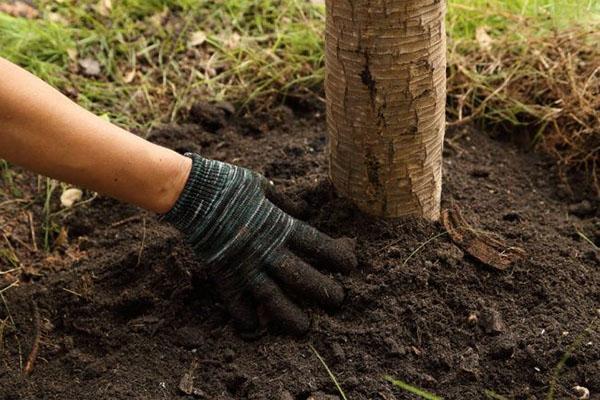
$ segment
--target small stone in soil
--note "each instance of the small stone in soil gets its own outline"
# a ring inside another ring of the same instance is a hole
[[[388,256],[392,258],[399,258],[403,256],[404,254],[404,250],[399,246],[390,246],[387,252]]]
[[[470,312],[467,318],[467,322],[472,325],[474,325],[478,323],[479,318],[478,313],[474,312]]]
[[[344,379],[343,386],[347,388],[352,388],[357,387],[362,384],[361,383],[360,379],[354,376]]]
[[[194,379],[192,374],[188,372],[186,372],[182,377],[178,386],[179,390],[185,394],[190,395],[193,393],[193,389]]]
[[[286,390],[284,390],[280,392],[276,398],[278,400],[295,400],[294,396],[288,391]]]
[[[333,355],[334,361],[337,363],[342,363],[345,361],[346,357],[345,353],[343,349],[339,343],[333,343],[331,347],[331,348]]]
[[[506,331],[506,326],[503,320],[501,315],[498,311],[494,309],[489,307],[485,307],[482,311],[479,320],[480,325],[484,330],[487,334],[494,334],[501,333]]]
[[[479,361],[479,356],[473,348],[469,347],[462,355],[461,353],[459,364],[462,371],[466,372],[475,376],[479,374],[480,370]]]
[[[451,266],[456,266],[463,259],[464,255],[463,251],[455,245],[451,243],[442,243],[439,247],[436,252],[438,258],[442,261]]]
[[[508,334],[504,334],[497,337],[492,343],[490,354],[493,358],[500,359],[508,359],[512,357],[514,353],[516,347],[516,343],[515,339],[512,335]]]
[[[574,204],[571,204],[568,208],[569,213],[575,215],[579,217],[584,217],[590,215],[594,212],[594,208],[591,202],[587,200],[583,200],[582,202]]]
[[[384,340],[385,345],[387,346],[389,350],[389,354],[393,356],[402,356],[406,354],[406,349],[398,344],[393,338],[389,337]]]
[[[307,399],[308,400],[340,400],[340,397],[336,395],[328,394],[327,394],[323,392],[319,391],[311,394]]]

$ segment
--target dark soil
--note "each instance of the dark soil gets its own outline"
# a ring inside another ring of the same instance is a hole
[[[347,290],[347,301],[337,313],[310,310],[312,324],[309,333],[301,338],[266,332],[256,340],[244,340],[236,333],[212,286],[177,233],[141,210],[101,197],[74,209],[57,224],[68,228],[68,239],[61,238],[51,253],[29,251],[16,240],[11,243],[21,257],[23,283],[4,292],[5,303],[0,303],[0,399],[331,399],[340,395],[310,347],[311,343],[331,368],[349,399],[407,399],[416,397],[393,386],[383,378],[386,374],[450,399],[483,399],[487,390],[515,399],[543,399],[554,385],[556,398],[575,398],[574,385],[588,387],[592,398],[600,397],[600,262],[598,253],[578,232],[600,245],[599,203],[557,183],[552,165],[537,156],[470,129],[447,134],[452,143],[446,147],[443,205],[459,204],[463,214],[476,228],[494,233],[526,251],[527,257],[503,272],[480,264],[453,244],[447,234],[422,244],[444,231],[442,225],[418,220],[378,221],[365,217],[333,193],[327,181],[325,131],[322,112],[305,112],[301,117],[285,106],[267,114],[233,118],[228,106],[211,113],[200,107],[193,116],[196,123],[154,131],[150,139],[181,151],[189,150],[257,169],[291,194],[301,197],[311,205],[307,221],[334,237],[347,236],[358,239],[359,270],[348,276],[335,274]],[[19,203],[0,208],[0,226],[29,244],[29,228]],[[20,362],[25,363],[35,335],[33,301],[40,312],[41,349],[29,377],[21,377]],[[35,200],[30,206],[35,221],[41,221],[41,204],[34,175],[21,172],[16,178],[20,189]],[[0,274],[0,288],[5,287],[18,276]]]

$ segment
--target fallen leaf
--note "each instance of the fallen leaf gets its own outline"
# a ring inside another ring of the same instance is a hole
[[[126,83],[131,83],[134,79],[136,74],[136,70],[134,69],[125,74],[123,78],[123,82]]]
[[[26,3],[22,1],[17,1],[10,3],[4,3],[0,4],[0,12],[8,14],[15,17],[22,17],[28,19],[33,19],[38,17],[39,13],[37,9]]]
[[[100,0],[95,7],[96,11],[101,15],[106,17],[109,16],[112,9],[112,0]]]
[[[82,69],[82,71],[85,75],[92,76],[98,76],[100,73],[100,65],[98,61],[92,58],[88,57],[85,58],[79,61],[79,65]]]
[[[198,46],[202,44],[206,41],[207,37],[206,33],[202,31],[197,31],[192,33],[189,40],[188,41],[188,47],[194,47]]]
[[[60,201],[62,206],[68,208],[73,206],[77,201],[81,200],[83,194],[81,190],[77,188],[71,188],[64,190],[60,197]]]
[[[68,21],[64,16],[59,13],[55,12],[49,12],[47,15],[47,19],[52,22],[61,24],[66,25],[68,25]]]
[[[234,49],[238,47],[239,47],[240,43],[242,40],[242,38],[238,33],[234,32],[227,32],[220,35],[219,36],[219,40],[223,45],[229,49]]]
[[[493,41],[493,40],[489,35],[487,32],[487,27],[485,26],[480,26],[476,28],[476,31],[475,36],[479,45],[482,50],[488,51],[491,49],[491,45]]]
[[[503,270],[507,268],[515,262],[523,258],[526,254],[522,248],[508,246],[504,241],[494,237],[489,233],[474,229],[464,219],[457,205],[442,212],[442,221],[452,240],[468,254],[485,264],[498,269]]]
[[[54,247],[60,247],[68,244],[68,229],[63,226],[64,227],[61,227],[60,231],[54,243]]]
[[[68,48],[66,51],[68,56],[71,61],[77,61],[78,56],[78,52],[76,48]]]
[[[162,27],[169,13],[169,9],[166,7],[159,13],[155,14],[149,18],[149,21],[154,28],[158,28]]]

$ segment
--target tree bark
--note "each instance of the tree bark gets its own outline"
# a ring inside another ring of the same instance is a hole
[[[440,211],[442,152],[445,123],[446,73],[445,0],[326,0],[326,72],[327,122],[329,137],[330,178],[338,192],[351,200],[362,210],[375,216],[394,217],[417,215],[433,220],[438,220]]]

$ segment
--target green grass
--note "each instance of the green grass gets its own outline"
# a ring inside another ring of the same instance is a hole
[[[572,343],[568,347],[555,367],[549,383],[549,389],[545,400],[556,400],[556,392],[559,385],[559,380],[562,370],[566,364],[567,361],[580,346],[588,335],[593,335],[596,330],[596,324],[600,321],[600,317],[595,317],[585,328],[582,332],[578,334]]]
[[[143,131],[160,122],[172,121],[185,111],[194,100],[200,97],[234,101],[239,104],[270,104],[285,95],[320,97],[323,78],[323,34],[325,15],[324,7],[302,0],[228,0],[197,2],[189,0],[139,0],[113,1],[112,9],[107,13],[98,9],[96,0],[66,0],[61,2],[38,0],[36,4],[41,14],[40,19],[28,20],[0,14],[0,55],[14,61],[60,89],[97,114],[104,114],[114,122]],[[587,0],[491,0],[450,0],[448,14],[448,32],[458,49],[467,49],[473,43],[476,27],[482,25],[489,27],[490,35],[521,34],[514,27],[517,21],[540,33],[577,22],[598,20],[599,8],[597,1]],[[77,61],[92,56],[103,66],[101,76],[94,78],[83,77],[77,71]],[[195,31],[202,31],[207,35],[206,43],[190,49],[187,41]],[[135,76],[131,83],[126,79],[133,71]]]
[[[489,28],[491,34],[509,34],[518,36],[531,32],[528,28],[533,28],[539,35],[553,29],[567,28],[575,23],[588,24],[600,22],[600,3],[596,0],[449,0],[449,4],[447,16],[449,35],[454,40],[472,40],[475,36],[476,29],[480,26],[485,26]]]
[[[411,252],[407,258],[403,261],[402,266],[402,267],[406,266],[406,265],[411,258],[423,248],[428,244],[438,238],[448,233],[447,231],[443,231],[443,232],[437,234],[428,239],[419,245],[416,249]]]
[[[15,185],[14,178],[14,173],[11,169],[9,164],[4,160],[0,160],[0,178],[3,183],[4,187],[7,189],[7,193],[5,195],[9,194],[14,197],[21,197],[21,190]],[[4,193],[1,190],[0,193]]]
[[[206,2],[195,8],[196,2],[186,0],[154,1],[131,0],[114,2],[109,16],[102,15],[96,8],[96,1],[36,1],[41,13],[41,19],[28,20],[0,14],[0,55],[22,66],[74,98],[82,105],[98,114],[106,114],[112,121],[131,128],[146,129],[159,122],[172,121],[197,98],[206,97],[245,103],[283,93],[293,87],[314,88],[323,81],[321,32],[324,24],[323,10],[300,0],[233,1]],[[87,57],[97,59],[103,69],[99,77],[89,78],[78,73],[78,61]],[[208,37],[205,44],[189,49],[188,41],[194,31],[204,31]],[[129,83],[125,78],[135,70],[135,78]]]
[[[397,387],[405,391],[413,394],[417,396],[422,399],[429,400],[443,400],[442,398],[427,391],[407,383],[401,380],[392,378],[391,376],[387,376],[383,378],[392,384]]]
[[[336,388],[343,400],[348,400],[345,393],[341,387],[336,377],[327,364],[323,358],[312,345],[308,344],[310,348],[326,371]]]

